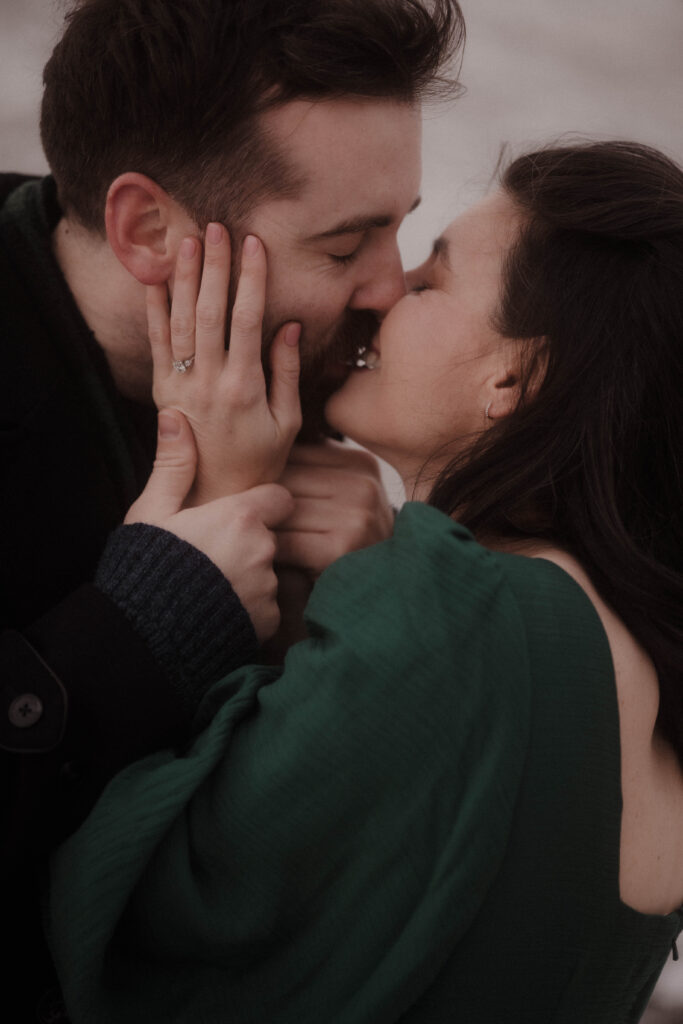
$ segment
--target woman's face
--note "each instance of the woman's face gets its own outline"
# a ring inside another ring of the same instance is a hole
[[[431,457],[426,477],[431,477],[493,420],[507,414],[516,399],[518,345],[496,333],[491,321],[499,300],[503,260],[519,230],[520,214],[505,193],[495,193],[456,219],[435,243],[429,259],[406,277],[411,291],[388,312],[373,343],[375,369],[355,369],[343,387],[331,397],[325,409],[329,425],[375,452],[399,470],[411,497],[416,477]]]

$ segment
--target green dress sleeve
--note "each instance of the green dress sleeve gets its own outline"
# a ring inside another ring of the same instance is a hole
[[[379,1024],[396,1020],[428,987],[474,919],[502,861],[523,766],[529,729],[530,683],[523,621],[496,557],[476,544],[468,532],[431,507],[410,504],[399,514],[393,539],[340,560],[322,575],[308,606],[310,639],[292,648],[281,671],[252,665],[233,673],[210,690],[200,711],[201,732],[185,755],[162,753],[136,763],[111,782],[86,824],[60,849],[53,862],[48,928],[73,1022],[211,1022]]]

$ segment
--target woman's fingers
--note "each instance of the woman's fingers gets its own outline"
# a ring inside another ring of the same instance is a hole
[[[266,285],[266,257],[263,245],[255,236],[247,236],[243,244],[240,274],[231,321],[228,367],[231,378],[242,381],[251,379],[264,382],[261,361],[262,333]]]
[[[199,296],[196,303],[196,324],[195,328],[196,356],[198,366],[211,376],[222,368],[225,358],[226,323],[230,274],[231,247],[228,232],[222,224],[212,223],[207,226],[204,251],[204,259]]]
[[[168,289],[166,284],[149,285],[146,289],[146,304],[148,331],[155,381],[164,377],[171,371],[172,355],[169,315]]]
[[[272,344],[270,353],[271,377],[269,403],[271,413],[282,433],[289,433],[292,437],[300,430],[302,419],[299,391],[299,372],[300,368],[299,349],[299,341],[301,333],[301,325],[297,323],[290,323],[283,326],[278,332]]]
[[[197,239],[187,236],[181,244],[176,265],[170,323],[172,356],[174,363],[183,364],[195,357],[195,319],[201,269],[201,246]]]
[[[207,226],[202,269],[202,248],[197,239],[189,237],[182,241],[177,259],[169,328],[167,311],[162,306],[161,293],[156,289],[151,289],[148,298],[148,316],[150,331],[154,331],[157,342],[157,355],[180,365],[192,360],[211,376],[223,367],[225,359],[226,324],[230,275],[231,248],[227,230],[217,222]],[[239,380],[254,378],[262,383],[261,350],[267,267],[264,246],[255,236],[247,236],[243,248],[240,274],[231,321],[229,368],[230,376]]]

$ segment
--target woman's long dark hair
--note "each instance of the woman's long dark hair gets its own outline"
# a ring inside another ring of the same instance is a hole
[[[570,550],[587,570],[598,590],[652,657],[660,683],[659,728],[683,759],[683,171],[663,154],[644,146],[628,142],[603,142],[542,150],[516,159],[503,171],[502,187],[524,214],[524,225],[506,263],[497,326],[504,337],[529,339],[529,353],[545,362],[541,386],[522,397],[515,413],[491,427],[466,455],[455,460],[437,479],[429,502],[459,519],[479,536],[540,537]]]

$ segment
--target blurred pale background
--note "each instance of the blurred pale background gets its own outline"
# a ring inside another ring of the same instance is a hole
[[[468,39],[461,76],[468,93],[453,103],[428,112],[425,127],[425,159],[422,207],[404,225],[400,238],[407,266],[421,261],[441,228],[486,189],[503,142],[520,151],[566,134],[631,138],[655,145],[683,163],[683,0],[518,0],[461,0],[467,23]],[[63,6],[60,0],[0,0],[0,165],[2,169],[40,173],[46,169],[37,131],[42,67],[60,30]],[[683,965],[668,964],[645,1018],[646,1024],[683,1024]]]

